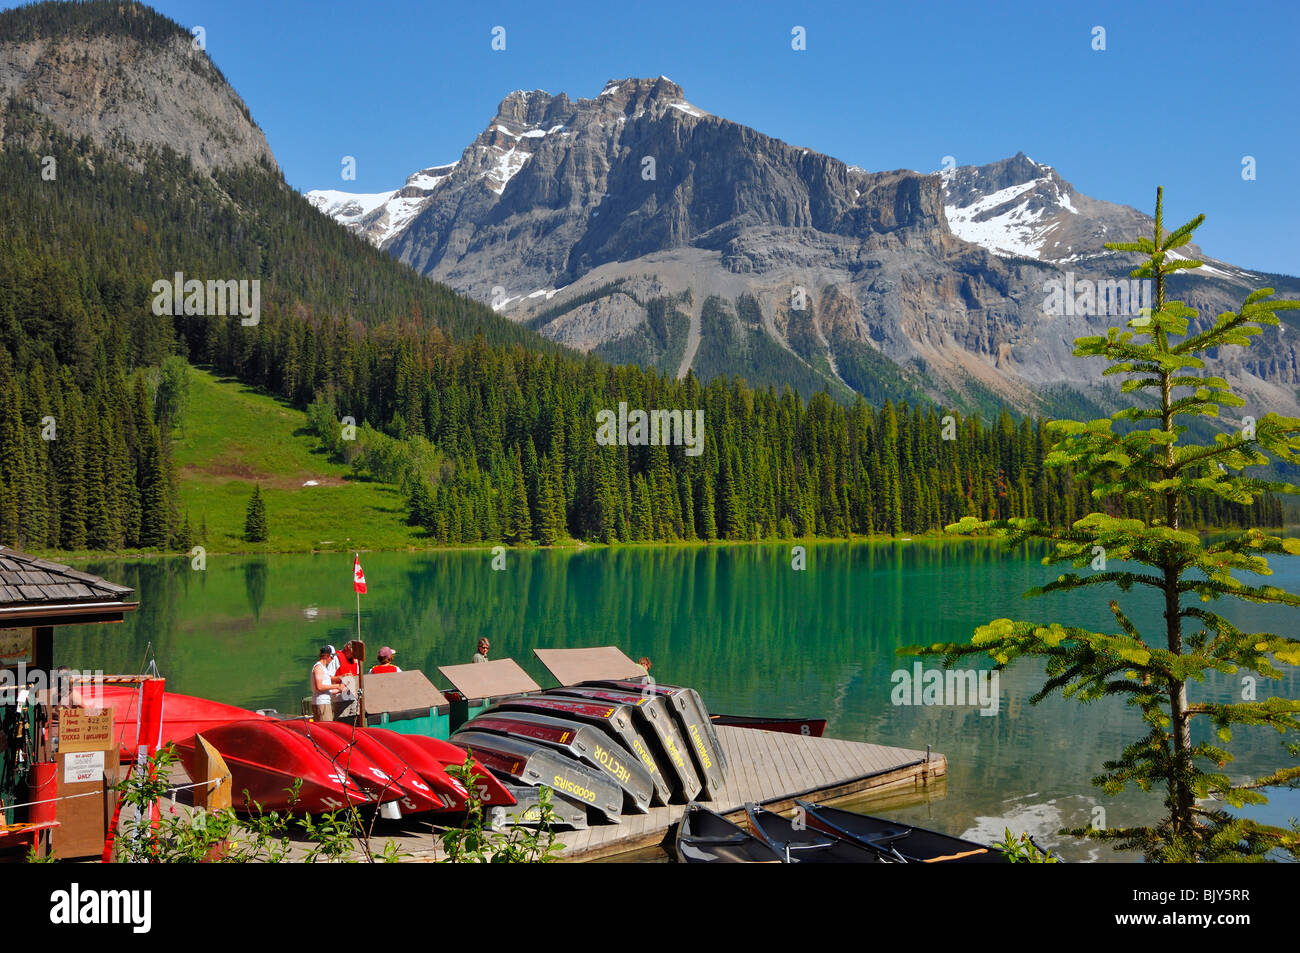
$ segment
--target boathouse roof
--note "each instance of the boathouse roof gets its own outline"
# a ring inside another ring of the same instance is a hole
[[[121,621],[125,612],[135,609],[139,603],[127,600],[135,593],[133,589],[66,566],[0,546],[0,628],[34,625],[77,624],[87,622]]]

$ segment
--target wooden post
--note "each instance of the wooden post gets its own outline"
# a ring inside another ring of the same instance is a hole
[[[357,687],[359,724],[363,727],[367,725],[366,707],[364,689],[364,664],[366,659],[365,644],[358,638],[353,645],[354,658],[358,665],[357,678]]]
[[[52,680],[54,668],[53,654],[54,630],[53,626],[35,626],[33,630],[33,669],[43,671],[48,679]]]
[[[219,752],[200,735],[196,735],[194,757],[196,778],[191,779],[195,782],[210,782],[194,788],[193,802],[195,807],[210,810],[232,807],[231,772]]]

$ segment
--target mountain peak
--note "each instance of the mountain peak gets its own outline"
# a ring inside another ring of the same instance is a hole
[[[596,98],[596,102],[607,102],[624,108],[651,100],[680,101],[684,99],[684,92],[681,86],[661,75],[655,78],[636,78],[610,79]]]
[[[502,125],[527,129],[562,124],[572,110],[572,103],[564,92],[554,95],[542,90],[517,90],[507,95],[500,103],[491,126]]]
[[[177,23],[139,4],[97,1],[88,3],[35,4],[0,13],[0,115],[11,100],[29,104],[43,119],[73,138],[88,137],[120,158],[132,153],[127,163],[138,162],[138,153],[167,147],[188,158],[201,171],[258,164],[278,168],[263,133],[253,121],[248,109],[204,51],[194,49],[191,34]]]

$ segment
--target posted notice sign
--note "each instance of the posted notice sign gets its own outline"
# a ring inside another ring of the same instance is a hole
[[[7,666],[15,666],[20,663],[31,664],[34,660],[34,636],[32,630],[2,630],[0,634],[0,667]]]
[[[71,784],[100,781],[104,777],[105,763],[105,751],[85,751],[66,754],[64,760],[63,780],[65,784]]]
[[[114,718],[112,709],[99,710],[65,707],[59,709],[59,730],[58,745],[60,753],[75,752],[103,751],[114,747],[113,732]]]

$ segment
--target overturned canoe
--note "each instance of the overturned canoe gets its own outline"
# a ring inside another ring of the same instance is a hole
[[[501,699],[485,713],[508,712],[530,712],[593,725],[603,730],[634,755],[655,786],[651,804],[666,805],[672,796],[672,783],[660,767],[652,751],[652,744],[643,736],[634,719],[633,706],[564,696],[543,694],[510,697]]]
[[[220,754],[231,773],[232,807],[242,811],[287,811],[295,813],[322,813],[368,802],[369,798],[344,771],[337,768],[304,738],[281,729],[269,718],[229,722],[209,727],[201,734]],[[193,776],[196,772],[194,736],[173,741],[184,767]],[[296,800],[290,796],[296,785]]]
[[[392,734],[422,749],[440,763],[458,788],[463,787],[464,780],[460,774],[468,757],[464,749],[444,740],[422,735],[408,735],[373,726],[369,731],[378,733],[385,743],[399,744],[398,740],[389,738]],[[512,806],[515,802],[512,795],[495,776],[476,760],[471,759],[470,770],[473,775],[474,791],[478,800],[485,806]]]
[[[160,744],[185,741],[197,733],[207,735],[212,729],[235,722],[271,720],[252,711],[194,696],[163,691]],[[98,685],[84,689],[86,703],[114,709],[114,735],[124,759],[134,759],[137,743],[137,721],[139,714],[140,687],[138,683]]]
[[[623,800],[622,789],[594,771],[546,746],[517,738],[470,730],[462,730],[452,737],[455,744],[465,747],[488,768],[521,784],[542,785],[596,810],[613,822],[619,822]]]
[[[514,807],[493,806],[488,814],[489,822],[495,830],[511,826],[540,826],[542,818],[540,803],[540,788],[524,785],[506,785],[516,802]],[[557,826],[566,826],[575,830],[586,830],[589,825],[586,805],[556,793],[552,789],[550,798],[553,823]]]
[[[667,700],[652,693],[640,694],[606,688],[576,686],[552,689],[549,694],[580,698],[591,701],[627,705],[644,737],[654,739],[656,760],[664,774],[672,779],[676,795],[682,802],[694,801],[702,786],[691,756],[671,713]]]
[[[449,774],[444,763],[426,746],[420,743],[422,737],[406,735],[383,728],[370,727],[365,729],[366,733],[383,744],[414,768],[431,788],[436,790],[446,804],[446,810],[457,812],[466,810],[470,792],[460,779]],[[508,805],[512,803],[511,796],[481,764],[474,763],[475,773],[478,777],[479,799],[485,804]],[[448,743],[443,743],[460,755],[454,763],[459,767],[464,761],[466,753]]]
[[[584,686],[602,687],[642,694],[649,693],[667,699],[682,735],[691,753],[706,797],[716,799],[725,781],[725,755],[721,749],[707,711],[699,694],[692,688],[661,684],[649,679],[641,680],[608,680],[585,682]]]
[[[805,819],[808,828],[852,841],[889,857],[911,863],[1007,863],[1008,859],[1002,851],[981,844],[931,830],[911,826],[886,819],[818,805],[800,800],[795,803]]]
[[[593,726],[552,716],[528,712],[503,712],[483,713],[467,723],[465,729],[502,734],[544,744],[580,761],[618,785],[624,792],[625,808],[640,813],[647,813],[654,786],[649,775],[626,750],[602,730]]]
[[[771,846],[732,822],[697,803],[691,802],[679,824],[674,842],[678,863],[780,863],[784,859]]]
[[[318,728],[331,732],[365,756],[381,771],[387,774],[406,794],[397,801],[404,814],[449,810],[451,798],[444,798],[442,792],[431,786],[415,768],[365,729],[339,722],[323,722],[315,724]]]
[[[299,720],[272,721],[277,730],[304,738],[323,758],[337,769],[345,772],[374,804],[410,799],[410,806],[403,804],[402,810],[413,812],[432,810],[433,800],[405,787],[346,738],[323,727],[323,723],[308,722]]]

